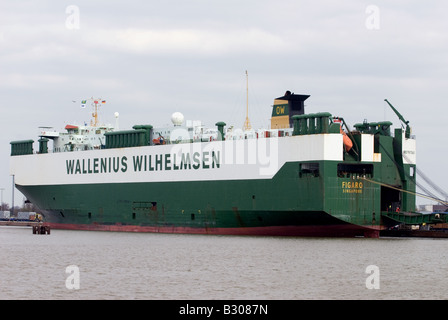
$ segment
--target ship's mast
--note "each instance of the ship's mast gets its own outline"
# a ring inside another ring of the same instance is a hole
[[[247,131],[252,129],[248,115],[248,73],[246,69],[246,72],[246,107],[246,117],[245,122],[243,127],[244,131]]]
[[[91,121],[91,126],[93,127],[97,127],[99,123],[98,117],[98,113],[100,105],[105,103],[105,100],[99,99],[94,99],[93,97],[91,98],[93,102],[92,104],[93,108],[93,112],[92,115],[93,119]]]

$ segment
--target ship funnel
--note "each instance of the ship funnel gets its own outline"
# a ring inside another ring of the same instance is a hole
[[[271,119],[271,129],[289,128],[293,127],[293,115],[300,115],[305,114],[304,101],[311,96],[291,93],[290,90],[286,91],[284,96],[276,98],[274,102]]]

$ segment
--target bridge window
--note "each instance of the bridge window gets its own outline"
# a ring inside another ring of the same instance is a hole
[[[366,177],[372,177],[373,175],[373,165],[371,164],[353,164],[339,163],[337,169],[337,173],[338,177],[345,178],[355,177],[359,176]]]

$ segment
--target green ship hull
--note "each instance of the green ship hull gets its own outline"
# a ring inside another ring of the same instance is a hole
[[[16,186],[31,201],[44,210],[46,221],[56,227],[70,229],[181,233],[210,234],[240,234],[263,235],[312,236],[376,236],[383,226],[381,219],[381,210],[387,210],[386,204],[381,208],[381,187],[358,178],[342,178],[336,176],[338,163],[330,162],[321,162],[318,167],[323,168],[319,174],[300,174],[300,168],[303,163],[288,163],[271,179],[267,180],[172,182],[38,186]]]

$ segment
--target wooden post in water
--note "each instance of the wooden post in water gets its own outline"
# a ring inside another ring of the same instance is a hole
[[[32,226],[32,230],[33,234],[48,234],[49,236],[51,230],[50,226],[40,225],[41,224]]]

